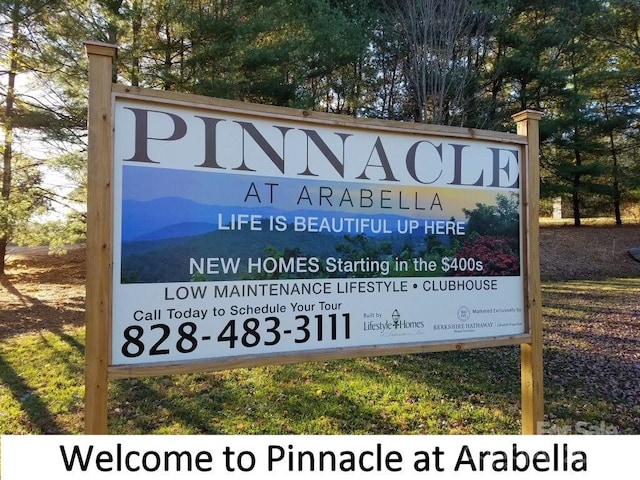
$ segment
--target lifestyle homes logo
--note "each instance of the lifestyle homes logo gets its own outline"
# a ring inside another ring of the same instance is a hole
[[[366,332],[378,333],[382,336],[397,335],[404,331],[408,330],[415,331],[424,328],[425,325],[423,321],[411,321],[403,319],[398,309],[395,309],[387,319],[382,318],[383,316],[379,314],[373,314],[365,315],[365,320],[363,324],[363,330]],[[370,319],[375,316],[377,320]]]

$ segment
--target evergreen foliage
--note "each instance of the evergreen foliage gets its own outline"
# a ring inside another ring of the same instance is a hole
[[[512,131],[511,114],[527,108],[544,112],[541,128],[542,193],[547,199],[560,196],[570,202],[576,226],[584,215],[614,215],[620,224],[626,207],[639,202],[640,3],[636,0],[530,1],[522,0],[299,0],[19,0],[0,0],[0,122],[2,126],[2,195],[0,217],[0,261],[9,241],[47,241],[44,237],[71,240],[82,231],[85,163],[87,62],[82,43],[89,38],[119,45],[116,80],[129,84],[364,117],[437,123]],[[74,176],[73,187],[65,191],[43,184],[42,175],[28,174],[33,168],[54,170]],[[32,220],[42,207],[67,205],[70,219],[55,227]],[[20,233],[31,222],[30,235]],[[31,146],[40,141],[38,153]]]

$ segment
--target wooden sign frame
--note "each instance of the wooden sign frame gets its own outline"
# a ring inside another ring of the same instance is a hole
[[[87,240],[85,414],[85,433],[90,434],[108,434],[107,415],[107,390],[109,378],[208,371],[250,366],[277,364],[379,355],[386,355],[516,345],[521,345],[522,432],[526,434],[540,433],[543,416],[541,298],[538,243],[539,177],[538,123],[541,116],[539,112],[525,111],[513,116],[518,128],[517,135],[503,133],[410,124],[394,124],[397,129],[407,131],[419,129],[424,133],[517,143],[520,147],[521,171],[523,240],[521,250],[524,254],[523,277],[525,281],[524,304],[527,331],[523,334],[463,341],[440,342],[325,350],[288,354],[233,357],[214,362],[200,361],[137,366],[110,366],[113,272],[113,146],[114,122],[113,101],[114,95],[134,97],[142,92],[148,97],[169,98],[176,103],[189,103],[192,99],[230,109],[237,108],[238,103],[167,92],[156,92],[112,83],[112,73],[117,50],[113,45],[87,41],[85,45],[89,60],[89,80]],[[344,118],[313,112],[292,110],[304,118],[312,115],[334,125],[349,124]],[[368,120],[358,123],[361,128],[389,127],[389,122]],[[271,114],[282,109],[257,105],[252,107]]]

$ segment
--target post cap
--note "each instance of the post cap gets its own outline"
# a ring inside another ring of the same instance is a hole
[[[522,111],[512,115],[512,119],[516,122],[527,120],[540,120],[544,114],[542,112],[530,109],[526,110]]]
[[[117,51],[117,46],[113,44],[101,42],[90,40],[84,42],[86,52],[89,55],[97,55],[106,56],[110,57],[115,58]]]

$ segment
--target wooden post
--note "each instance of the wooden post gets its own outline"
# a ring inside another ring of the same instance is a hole
[[[85,388],[85,434],[108,434],[107,419],[107,394],[109,353],[112,307],[111,297],[112,287],[112,230],[113,208],[112,204],[113,146],[111,93],[112,89],[112,71],[116,50],[114,45],[86,41],[85,46],[89,61],[88,147],[87,247],[86,302]]]
[[[539,203],[540,187],[539,150],[539,121],[542,115],[539,111],[526,110],[512,116],[517,125],[517,133],[529,138],[525,158],[525,163],[522,168],[524,225],[526,229],[523,249],[528,253],[525,268],[525,305],[527,309],[531,343],[521,344],[521,380],[522,434],[541,434],[544,411],[543,382],[542,325],[539,242]]]

